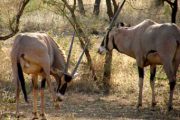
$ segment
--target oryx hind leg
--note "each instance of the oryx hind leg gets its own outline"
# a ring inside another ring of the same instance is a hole
[[[16,82],[16,117],[19,118],[20,117],[19,110],[19,103],[20,89],[20,84],[19,80],[14,81]]]
[[[53,102],[56,102],[57,98],[51,84],[50,71],[50,60],[49,62],[47,58],[46,60],[45,60],[40,64],[42,64],[43,72],[44,73],[43,76],[46,80],[50,94],[52,95]]]
[[[156,104],[155,95],[155,80],[156,70],[156,66],[154,65],[150,65],[150,84],[152,92],[152,109],[153,111]]]
[[[169,98],[168,107],[168,111],[172,110],[173,108],[173,104],[172,103],[174,90],[176,83],[176,78],[174,69],[175,69],[172,62],[165,62],[163,65],[164,69],[169,80],[170,91]]]
[[[173,109],[173,102],[172,104],[174,90],[176,83],[176,74],[175,70],[174,61],[177,50],[177,44],[176,42],[172,40],[171,44],[165,44],[165,46],[160,47],[159,50],[159,54],[163,64],[164,69],[169,81],[169,85],[170,91],[169,95],[168,110],[169,111]]]
[[[38,119],[37,108],[37,102],[38,88],[38,76],[36,75],[32,75],[32,79],[33,89],[33,120],[36,119]]]
[[[44,92],[46,81],[46,80],[44,77],[41,82],[41,110],[40,117],[41,115],[41,120],[46,120],[45,112],[44,109],[45,111],[44,102]]]

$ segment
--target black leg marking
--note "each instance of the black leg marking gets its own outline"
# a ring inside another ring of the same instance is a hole
[[[62,87],[59,92],[63,95],[64,95],[67,87],[67,83],[64,83]]]
[[[42,78],[41,85],[41,89],[45,89],[46,81],[45,77],[43,80]]]
[[[170,85],[170,91],[173,91],[176,84],[176,81],[173,81],[169,83]]]
[[[138,68],[139,78],[144,78],[144,69],[138,66]]]
[[[154,68],[150,73],[150,80],[153,81],[156,74],[156,67],[154,67]]]

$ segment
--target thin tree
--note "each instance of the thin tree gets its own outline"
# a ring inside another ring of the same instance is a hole
[[[106,0],[107,12],[109,19],[110,22],[114,14],[112,10],[111,0]]]
[[[82,0],[78,0],[78,4],[79,10],[81,15],[85,15],[85,11],[83,1]]]
[[[178,8],[178,0],[155,0],[157,6],[158,6],[162,5],[160,6],[164,5],[164,2],[166,2],[170,5],[171,9],[172,13],[171,11],[171,21],[172,23],[176,23],[176,19]]]
[[[171,21],[172,23],[176,23],[176,18],[178,7],[178,0],[174,0],[174,2],[173,2],[170,0],[165,0],[165,2],[167,2],[170,6],[172,10],[171,17]]]
[[[25,8],[29,2],[31,0],[24,0],[20,2],[19,8],[17,13],[10,22],[9,25],[10,33],[8,33],[7,35],[3,35],[1,36],[0,34],[0,40],[6,40],[12,37],[17,33],[19,32],[19,29],[20,19],[23,14],[23,12]]]
[[[93,12],[94,15],[98,16],[100,11],[100,6],[101,0],[95,0]]]
[[[85,46],[85,41],[86,43],[90,41],[81,27],[81,26],[75,14],[76,4],[76,0],[74,0],[74,4],[72,6],[66,1],[68,0],[63,0],[60,2],[58,2],[54,0],[46,0],[47,2],[47,4],[54,6],[56,9],[55,13],[59,13],[58,12],[61,14],[67,19],[74,29],[79,39],[81,47],[84,48]],[[93,80],[97,80],[97,78],[93,64],[91,56],[88,49],[87,50],[86,48],[85,53],[88,63],[89,66],[93,76]],[[68,9],[68,14],[67,12]],[[69,15],[70,13],[70,17]]]
[[[112,56],[113,54],[111,50],[110,52],[106,53],[104,67],[103,80],[104,88],[104,92],[105,94],[109,94],[110,86],[111,71],[112,65]],[[114,13],[112,10],[111,0],[107,0],[106,0],[107,12],[107,13],[109,17],[110,22],[116,12],[118,8],[117,4],[115,0],[112,0],[113,1]]]

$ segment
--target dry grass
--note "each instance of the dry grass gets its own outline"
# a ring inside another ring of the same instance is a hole
[[[52,102],[50,98],[50,94],[46,90],[46,112],[48,119],[53,120],[59,119],[64,120],[76,120],[93,119],[97,120],[102,119],[180,119],[179,109],[180,111],[180,92],[180,85],[178,81],[175,91],[174,102],[174,106],[175,110],[170,113],[166,112],[167,103],[168,99],[169,91],[168,80],[156,80],[156,96],[158,104],[157,103],[156,111],[154,112],[150,110],[151,104],[151,91],[149,83],[148,69],[146,69],[146,73],[143,96],[143,108],[138,112],[135,106],[137,102],[138,90],[138,79],[136,67],[135,60],[131,58],[114,51],[113,60],[112,72],[111,85],[111,91],[108,96],[104,96],[101,89],[102,83],[101,79],[102,77],[103,59],[104,57],[97,54],[96,52],[99,42],[94,42],[97,41],[97,37],[92,36],[92,43],[90,48],[90,52],[92,56],[96,69],[99,78],[97,82],[92,81],[91,73],[89,73],[89,68],[86,63],[86,59],[83,60],[78,71],[80,75],[69,85],[65,100],[65,101],[61,103],[61,109],[57,110],[53,108]],[[9,53],[11,46],[11,41],[3,42],[3,47],[1,47],[1,60],[3,63],[0,67],[2,68],[0,74],[0,98],[1,96],[0,105],[1,105],[0,109],[1,119],[15,119],[15,102],[14,95],[15,97],[14,88],[12,82],[11,83],[12,78],[9,57]],[[24,104],[23,96],[21,99],[20,109],[24,114],[20,117],[25,120],[31,118],[32,96],[29,92],[30,105]],[[75,64],[81,50],[77,39],[75,39],[74,49],[72,55],[70,71]],[[54,37],[56,41],[60,44],[67,54],[68,47],[66,47],[69,43],[71,36],[63,36],[59,37]],[[30,84],[28,81],[28,89],[30,88]],[[26,79],[30,79],[27,76]]]
[[[110,81],[111,87],[110,94],[104,97],[102,89],[103,84],[102,79],[104,56],[97,55],[97,49],[102,39],[102,35],[95,36],[90,34],[92,30],[95,29],[103,33],[108,23],[104,18],[107,18],[106,13],[102,13],[100,17],[97,19],[88,12],[92,11],[92,7],[90,7],[85,17],[78,17],[84,29],[91,40],[91,43],[89,47],[90,53],[94,64],[98,79],[97,81],[92,81],[92,75],[89,70],[85,56],[83,59],[79,69],[78,70],[79,76],[69,85],[65,101],[61,105],[61,109],[57,110],[53,107],[48,91],[46,91],[46,111],[48,119],[53,120],[85,120],[98,119],[96,120],[105,119],[175,119],[180,119],[180,82],[178,78],[174,96],[174,106],[175,110],[169,113],[166,110],[169,92],[169,88],[168,81],[161,67],[158,68],[156,86],[156,98],[158,103],[155,112],[150,110],[151,102],[151,91],[149,81],[149,68],[145,68],[146,73],[144,82],[143,101],[143,107],[141,111],[137,111],[135,107],[137,102],[138,90],[138,80],[137,67],[134,59],[131,58],[114,51],[113,55],[112,72],[112,76]],[[64,51],[66,55],[68,52],[69,41],[71,40],[71,35],[73,31],[71,27],[65,19],[45,10],[40,10],[36,11],[26,12],[22,19],[21,30],[25,32],[32,31],[45,31],[52,36]],[[0,42],[0,99],[0,119],[10,120],[15,119],[15,98],[14,85],[12,81],[11,62],[10,64],[9,54],[13,38],[5,42]],[[128,2],[125,7],[128,9],[123,11],[121,18],[128,23],[135,24],[146,18],[159,19],[162,21],[167,21],[166,15],[158,17],[160,16],[145,15],[144,11],[135,10],[131,8]],[[70,71],[74,67],[81,52],[80,46],[77,38],[75,38],[75,42],[71,59]],[[20,109],[24,114],[21,118],[25,120],[31,118],[32,106],[32,102],[28,105],[25,104],[21,95],[21,100]],[[26,77],[28,85],[27,86],[28,91],[30,92],[31,85],[30,79],[27,75]],[[137,2],[135,6],[140,7],[143,5]],[[30,102],[33,94],[29,93]],[[92,0],[88,2],[93,2]]]

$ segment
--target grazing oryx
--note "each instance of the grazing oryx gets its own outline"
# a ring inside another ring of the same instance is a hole
[[[152,92],[152,108],[156,105],[154,89],[154,81],[156,70],[156,65],[163,65],[166,74],[169,80],[170,90],[169,100],[168,105],[168,110],[170,111],[173,107],[172,102],[173,98],[173,94],[176,82],[176,75],[177,71],[180,61],[180,30],[176,24],[170,23],[159,24],[153,21],[148,19],[149,20],[144,20],[144,21],[135,26],[129,27],[124,27],[114,28],[107,33],[106,39],[103,40],[99,49],[99,53],[103,53],[105,51],[111,51],[114,49],[131,57],[136,59],[139,75],[139,90],[138,107],[142,106],[142,93],[143,85],[144,71],[144,67],[150,65],[150,81]]]
[[[53,102],[55,102],[60,99],[60,96],[64,95],[65,91],[67,87],[67,83],[71,81],[74,77],[74,73],[75,73],[84,53],[84,50],[82,53],[77,65],[72,74],[69,74],[67,71],[69,60],[66,62],[65,57],[63,53],[55,42],[51,37],[44,33],[20,33],[20,34],[16,36],[11,53],[12,68],[13,72],[14,81],[16,84],[16,104],[17,102],[16,110],[16,114],[18,118],[19,116],[19,101],[20,85],[21,83],[21,87],[24,94],[25,101],[28,102],[25,86],[25,82],[23,74],[23,72],[32,76],[33,90],[33,96],[34,94],[33,103],[33,107],[34,119],[38,118],[37,113],[37,98],[38,80],[38,76],[42,76],[41,87],[41,114],[40,114],[43,119],[45,119],[44,108],[44,93],[45,83],[47,82],[50,94],[52,94]],[[51,81],[50,76],[51,74],[55,79],[57,83],[57,94],[55,94],[54,90],[51,85]],[[70,49],[71,52],[74,35],[72,41]],[[69,53],[68,58],[70,57],[70,51]]]

